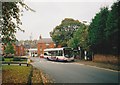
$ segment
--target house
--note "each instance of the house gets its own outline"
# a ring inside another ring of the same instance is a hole
[[[25,54],[25,49],[24,45],[17,43],[13,44],[12,44],[14,48],[15,53],[13,54],[16,56],[24,56]],[[3,45],[2,48],[2,53],[5,54],[4,52],[5,48],[5,45]]]
[[[37,46],[38,50],[38,55],[42,55],[44,53],[44,49],[49,48],[55,48],[56,46],[56,45],[51,38],[42,38],[40,34],[40,38],[39,38]],[[61,47],[60,45],[59,47]]]
[[[25,54],[25,49],[24,45],[20,44],[13,44],[15,52],[15,56],[24,56]]]
[[[39,56],[37,54],[37,48],[32,48],[28,49],[28,52],[29,56],[35,57]]]

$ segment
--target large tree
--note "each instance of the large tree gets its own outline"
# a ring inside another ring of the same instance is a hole
[[[87,41],[88,37],[88,26],[84,24],[81,24],[80,28],[74,33],[73,38],[69,40],[68,46],[75,48],[81,47],[85,50],[89,49],[88,48],[88,44],[87,46],[88,39]]]
[[[105,32],[107,19],[109,12],[108,8],[106,7],[102,8],[101,8],[100,12],[96,14],[97,15],[93,18],[88,30],[88,38],[89,42],[88,40],[91,50],[92,48],[92,52],[93,50],[96,54],[96,52],[101,52],[99,53],[104,52],[105,52],[104,49],[105,51],[104,47],[105,43],[104,44],[105,38]]]
[[[108,20],[107,18],[105,33],[106,31],[105,38],[106,36],[107,45],[109,48],[108,49],[111,53],[116,54],[120,53],[120,52],[117,51],[119,51],[118,46],[118,45],[120,42],[120,40],[118,39],[120,35],[120,27],[119,29],[120,25],[120,1],[118,1],[112,5],[110,12],[108,16]]]
[[[61,23],[60,25],[55,27],[51,33],[50,31],[50,34],[54,42],[58,45],[59,44],[63,46],[67,46],[68,44],[69,38],[70,40],[73,36],[73,33],[80,27],[81,23],[77,20],[76,20],[69,18],[65,18]]]

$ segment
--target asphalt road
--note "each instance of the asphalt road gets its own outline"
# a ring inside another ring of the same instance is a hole
[[[33,66],[39,69],[41,69],[46,73],[52,78],[53,78],[55,83],[118,83],[118,72],[111,71],[109,70],[101,69],[93,67],[80,64],[78,64],[74,62],[61,62],[49,61],[45,59],[35,58],[30,58],[34,61]]]

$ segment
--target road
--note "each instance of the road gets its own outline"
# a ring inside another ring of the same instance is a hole
[[[49,61],[45,59],[35,58],[30,58],[35,62],[31,64],[33,65],[33,66],[39,69],[41,69],[46,73],[49,75],[50,75],[51,78],[53,78],[55,83],[118,83],[118,72],[111,71],[103,69],[101,69],[93,67],[80,64],[78,64],[74,62],[61,62]]]

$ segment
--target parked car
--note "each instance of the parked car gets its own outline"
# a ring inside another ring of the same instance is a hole
[[[39,57],[41,58],[44,58],[44,55],[42,54],[41,53]]]

